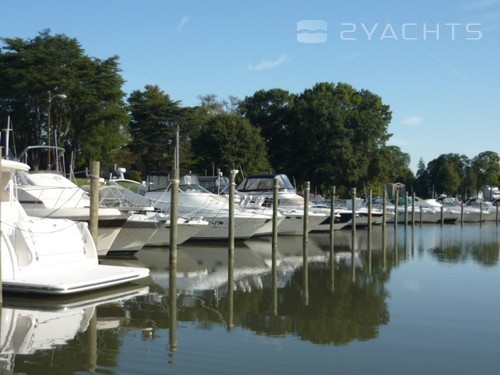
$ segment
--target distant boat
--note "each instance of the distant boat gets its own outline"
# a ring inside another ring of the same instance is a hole
[[[189,218],[202,218],[210,223],[191,238],[198,240],[218,240],[227,239],[229,234],[229,201],[227,196],[211,193],[200,185],[196,175],[187,175],[180,178],[178,201],[178,211],[180,217]],[[245,240],[256,235],[270,234],[272,230],[272,216],[268,213],[264,213],[260,210],[246,209],[235,205],[234,220],[234,235],[236,240]],[[170,175],[168,171],[151,171],[147,177],[147,190],[145,195],[153,204],[156,209],[165,212],[170,212],[170,204],[171,192]],[[279,218],[280,223],[283,218]]]
[[[15,181],[18,191],[18,199],[29,215],[39,217],[66,218],[77,221],[90,222],[90,198],[88,193],[64,176],[63,167],[58,165],[63,162],[64,149],[59,147],[37,146],[32,146],[24,150],[18,160],[36,168],[30,172],[18,171]],[[97,246],[99,255],[104,257],[109,251],[118,252],[132,252],[140,250],[162,224],[157,222],[138,210],[132,208],[100,207],[98,209],[98,233]],[[51,169],[46,169],[40,166],[45,154],[51,154],[55,153],[52,159],[57,167]]]
[[[15,190],[13,186],[13,176],[17,171],[26,172],[30,169],[28,165],[16,161],[1,159],[1,250],[2,284],[4,291],[55,294],[71,294],[98,289],[124,283],[149,276],[149,269],[140,267],[126,267],[99,265],[98,254],[93,240],[88,229],[87,223],[61,219],[29,217],[15,196]]]
[[[144,210],[148,208],[152,210],[144,211],[147,216],[163,224],[157,228],[144,246],[170,246],[170,231],[171,223],[169,214],[164,212],[160,212],[155,209],[152,201],[144,197],[144,185],[136,181],[120,178],[115,178],[108,181],[109,185],[100,187],[99,195],[100,197],[100,202],[106,206],[124,209],[130,209]],[[177,244],[181,244],[197,234],[209,224],[206,220],[198,217],[180,217],[177,221]],[[119,236],[115,242],[121,240]]]
[[[240,204],[244,207],[256,207],[270,211],[273,204],[273,194],[274,178],[277,177],[279,186],[278,193],[278,207],[279,211],[285,218],[278,228],[279,235],[303,235],[304,198],[298,194],[287,176],[283,174],[257,174],[246,176],[236,189],[239,195],[241,200]],[[310,204],[308,209],[309,215],[309,231],[328,231],[330,227],[330,209],[325,206],[321,205]],[[334,229],[340,229],[348,223],[340,223],[340,217],[337,213],[335,220]]]

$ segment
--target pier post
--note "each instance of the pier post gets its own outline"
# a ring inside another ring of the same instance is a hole
[[[278,240],[278,217],[279,195],[279,178],[274,176],[273,193],[273,214],[272,237],[272,278],[273,300],[273,313],[276,317],[278,311],[277,310],[277,262]]]
[[[169,305],[170,319],[169,342],[169,356],[172,362],[177,350],[177,289],[177,234],[179,187],[180,182],[179,161],[179,133],[177,128],[176,141],[176,145],[174,151],[172,170],[172,176],[170,185],[171,191],[170,218],[170,226],[169,265]]]
[[[480,205],[480,223],[483,223],[483,203],[481,200]]]
[[[90,182],[90,212],[89,229],[93,239],[95,243],[96,249],[98,244],[98,218],[99,196],[99,189],[100,167],[100,161],[91,161]]]
[[[334,247],[335,237],[334,233],[335,213],[336,187],[332,185],[331,190],[330,213],[330,230],[329,234],[330,244],[330,284],[330,291],[334,293],[334,276],[335,254]]]
[[[387,223],[387,192],[385,187],[384,186],[383,197],[383,211],[382,228],[385,233],[385,231]]]
[[[414,191],[412,194],[412,227],[414,227],[415,223],[415,204],[416,196]]]
[[[351,192],[352,208],[351,228],[352,235],[354,236],[356,233],[356,192],[357,194],[356,188],[352,188]]]
[[[235,178],[239,170],[231,170],[230,173],[229,196],[229,218],[228,251],[228,285],[234,285],[234,259],[235,241],[234,237],[235,217],[235,204],[234,200],[235,190]],[[228,296],[228,306],[232,306],[234,301],[233,297],[234,295],[234,287],[228,290],[227,298]],[[232,329],[232,309],[229,309],[228,324],[228,329]]]
[[[368,200],[369,198],[368,205],[368,234],[371,234],[372,228],[372,191],[370,188],[369,193],[369,195]]]
[[[309,211],[310,183],[309,181],[305,181],[304,198],[304,209],[303,232],[303,282],[304,304],[308,305],[309,300],[308,279],[308,242],[309,220],[308,215]]]
[[[398,228],[397,227],[398,221],[398,208],[399,192],[400,191],[396,190],[395,202],[394,207],[395,216],[394,221],[394,229]]]
[[[368,214],[368,247],[369,267],[369,275],[371,275],[372,269],[372,249],[371,245],[372,229],[372,190],[369,190]]]
[[[465,199],[465,192],[463,196],[462,195],[461,206],[460,204],[461,208],[461,216],[460,220],[462,226],[464,222],[464,203],[463,203]]]
[[[405,225],[405,229],[407,228],[408,222],[408,193],[409,192],[405,191],[405,198],[404,207]]]

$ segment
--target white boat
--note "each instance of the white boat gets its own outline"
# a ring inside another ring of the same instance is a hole
[[[279,185],[278,196],[279,203],[278,210],[285,217],[278,229],[280,235],[303,235],[304,201],[303,197],[296,193],[295,189],[286,175],[282,174],[258,174],[246,176],[236,189],[240,197],[240,205],[244,207],[260,208],[268,212],[272,210],[274,179],[277,176]],[[309,215],[309,231],[329,231],[330,227],[330,208],[320,205],[311,204],[308,208]],[[336,219],[334,225],[334,229],[339,229],[343,227],[348,223],[339,223],[340,216],[336,214]]]
[[[464,208],[470,210],[474,209],[478,210],[480,214],[479,216],[479,220],[486,221],[496,221],[497,215],[496,211],[497,207],[493,205],[493,203],[485,200],[482,198],[476,197],[472,197],[467,200],[464,204]]]
[[[229,228],[229,202],[227,196],[213,194],[199,185],[196,176],[189,175],[182,177],[179,185],[178,206],[179,216],[187,218],[202,218],[210,223],[191,238],[198,240],[220,240],[228,238]],[[234,235],[236,240],[245,240],[255,235],[261,235],[270,234],[272,230],[272,216],[259,210],[245,209],[235,205],[234,214]],[[146,185],[148,189],[144,196],[152,201],[155,208],[164,212],[170,212],[170,202],[171,194],[169,172],[151,172],[148,176]]]
[[[146,216],[160,224],[153,228],[153,233],[147,241],[144,246],[170,246],[170,229],[171,225],[170,218],[168,214],[156,211],[151,201],[139,193],[144,185],[135,181],[119,178],[109,179],[109,185],[105,186],[101,186],[99,194],[100,200],[105,206],[131,210],[135,209],[146,212]],[[182,217],[177,219],[177,244],[181,244],[194,236],[208,225],[208,222],[200,218],[186,218]],[[119,235],[115,242],[121,240]]]
[[[52,170],[41,169],[38,167],[32,172],[19,171],[16,175],[15,181],[17,188],[19,201],[30,216],[58,218],[65,218],[88,223],[90,219],[90,198],[88,193],[64,176],[63,169],[60,165],[63,161],[64,149],[56,147],[38,146],[28,147],[20,156],[19,160],[29,165],[39,165],[40,156],[33,156],[45,153],[55,153],[54,158],[57,167]],[[137,251],[142,248],[152,235],[151,231],[157,229],[159,225],[142,212],[129,208],[107,207],[99,206],[98,211],[98,231],[97,248],[100,256],[106,255],[108,251],[121,252],[130,252]],[[127,241],[133,237],[133,242],[124,242],[123,238]],[[147,225],[149,230],[143,230]]]
[[[100,265],[96,248],[86,223],[63,219],[29,217],[17,199],[12,182],[14,173],[18,171],[28,172],[29,166],[19,162],[1,159],[1,258],[3,291],[55,294],[68,294],[98,289],[147,277],[150,273],[147,268],[110,266]]]
[[[495,218],[496,216],[491,213],[488,209],[481,209],[471,204],[467,205],[461,203],[458,199],[443,195],[437,198],[436,197],[436,202],[442,204],[445,208],[454,212],[459,216],[459,221],[461,221],[463,216],[463,222],[477,222],[490,220]]]

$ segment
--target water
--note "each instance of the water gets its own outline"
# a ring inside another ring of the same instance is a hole
[[[227,292],[227,244],[187,244],[179,246],[176,279],[169,277],[168,250],[157,248],[141,250],[134,259],[106,261],[115,264],[145,265],[151,269],[151,278],[140,283],[73,298],[24,298],[6,295],[2,311],[1,358],[2,373],[51,374],[195,374],[200,373],[235,374],[301,374],[305,373],[376,374],[488,374],[499,373],[500,304],[499,227],[494,224],[426,225],[412,229],[388,227],[384,241],[380,227],[374,227],[370,241],[365,230],[358,230],[354,240],[348,230],[335,232],[335,267],[331,270],[328,233],[311,234],[307,247],[309,259],[307,273],[303,269],[302,237],[279,237],[277,289],[273,289],[271,269],[271,244],[269,239],[253,240],[236,245],[233,294]],[[171,284],[176,283],[177,298],[173,299],[168,292]]]

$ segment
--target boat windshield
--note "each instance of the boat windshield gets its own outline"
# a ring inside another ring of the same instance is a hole
[[[280,191],[295,192],[295,189],[286,175],[257,175],[253,176],[249,176],[238,186],[237,190],[242,192],[257,191],[272,191],[274,183],[274,178],[277,177],[278,178],[279,188]]]
[[[179,184],[179,189],[184,192],[193,193],[193,192],[200,193],[210,193],[210,192],[201,186],[197,184],[181,184],[180,186]]]

